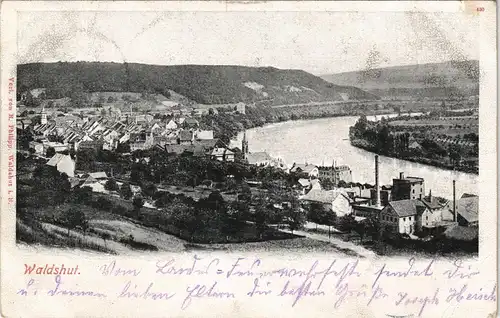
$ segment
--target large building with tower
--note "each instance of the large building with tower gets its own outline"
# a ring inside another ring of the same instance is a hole
[[[330,180],[333,184],[337,185],[341,181],[348,183],[352,182],[352,172],[349,166],[343,165],[337,166],[334,161],[332,166],[319,166],[318,168],[319,172],[318,176],[320,180]]]
[[[391,198],[393,201],[404,200],[409,200],[420,199],[424,197],[425,193],[424,179],[419,177],[405,177],[404,172],[401,172],[399,178],[393,179],[393,183],[392,187]]]

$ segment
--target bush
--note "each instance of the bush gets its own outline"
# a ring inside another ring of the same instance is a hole
[[[108,199],[104,197],[99,197],[95,203],[95,205],[93,204],[94,207],[105,211],[110,211],[112,210],[114,205],[113,202]]]
[[[128,215],[127,210],[127,208],[121,205],[117,205],[113,207],[111,211],[112,213],[120,215]]]
[[[104,186],[105,189],[109,191],[118,191],[120,189],[118,185],[114,179],[110,179],[108,180],[107,180]]]

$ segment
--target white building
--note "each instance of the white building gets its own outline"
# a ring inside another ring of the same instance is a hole
[[[66,173],[69,177],[74,177],[75,166],[75,162],[73,161],[69,155],[65,155],[58,153],[56,153],[47,163],[47,165],[51,166],[56,167],[58,171],[62,173]]]
[[[319,189],[313,189],[305,195],[299,198],[302,201],[313,202],[323,204],[325,209],[331,209],[336,215],[338,217],[344,216],[352,213],[351,200],[345,191],[333,190],[328,191]]]

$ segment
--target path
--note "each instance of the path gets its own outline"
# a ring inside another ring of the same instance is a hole
[[[300,235],[312,239],[325,242],[328,242],[336,246],[340,249],[345,249],[350,250],[356,253],[362,257],[368,258],[372,258],[376,256],[374,252],[367,249],[359,245],[349,242],[344,241],[334,236],[328,237],[328,234],[313,233],[299,230],[295,230],[292,234]],[[281,231],[288,233],[292,233],[289,229],[278,229]]]

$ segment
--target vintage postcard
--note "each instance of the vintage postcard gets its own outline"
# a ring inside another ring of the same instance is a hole
[[[1,188],[1,248],[0,279],[1,317],[497,317],[497,93],[496,4],[491,1],[262,2],[4,1],[1,7]]]

